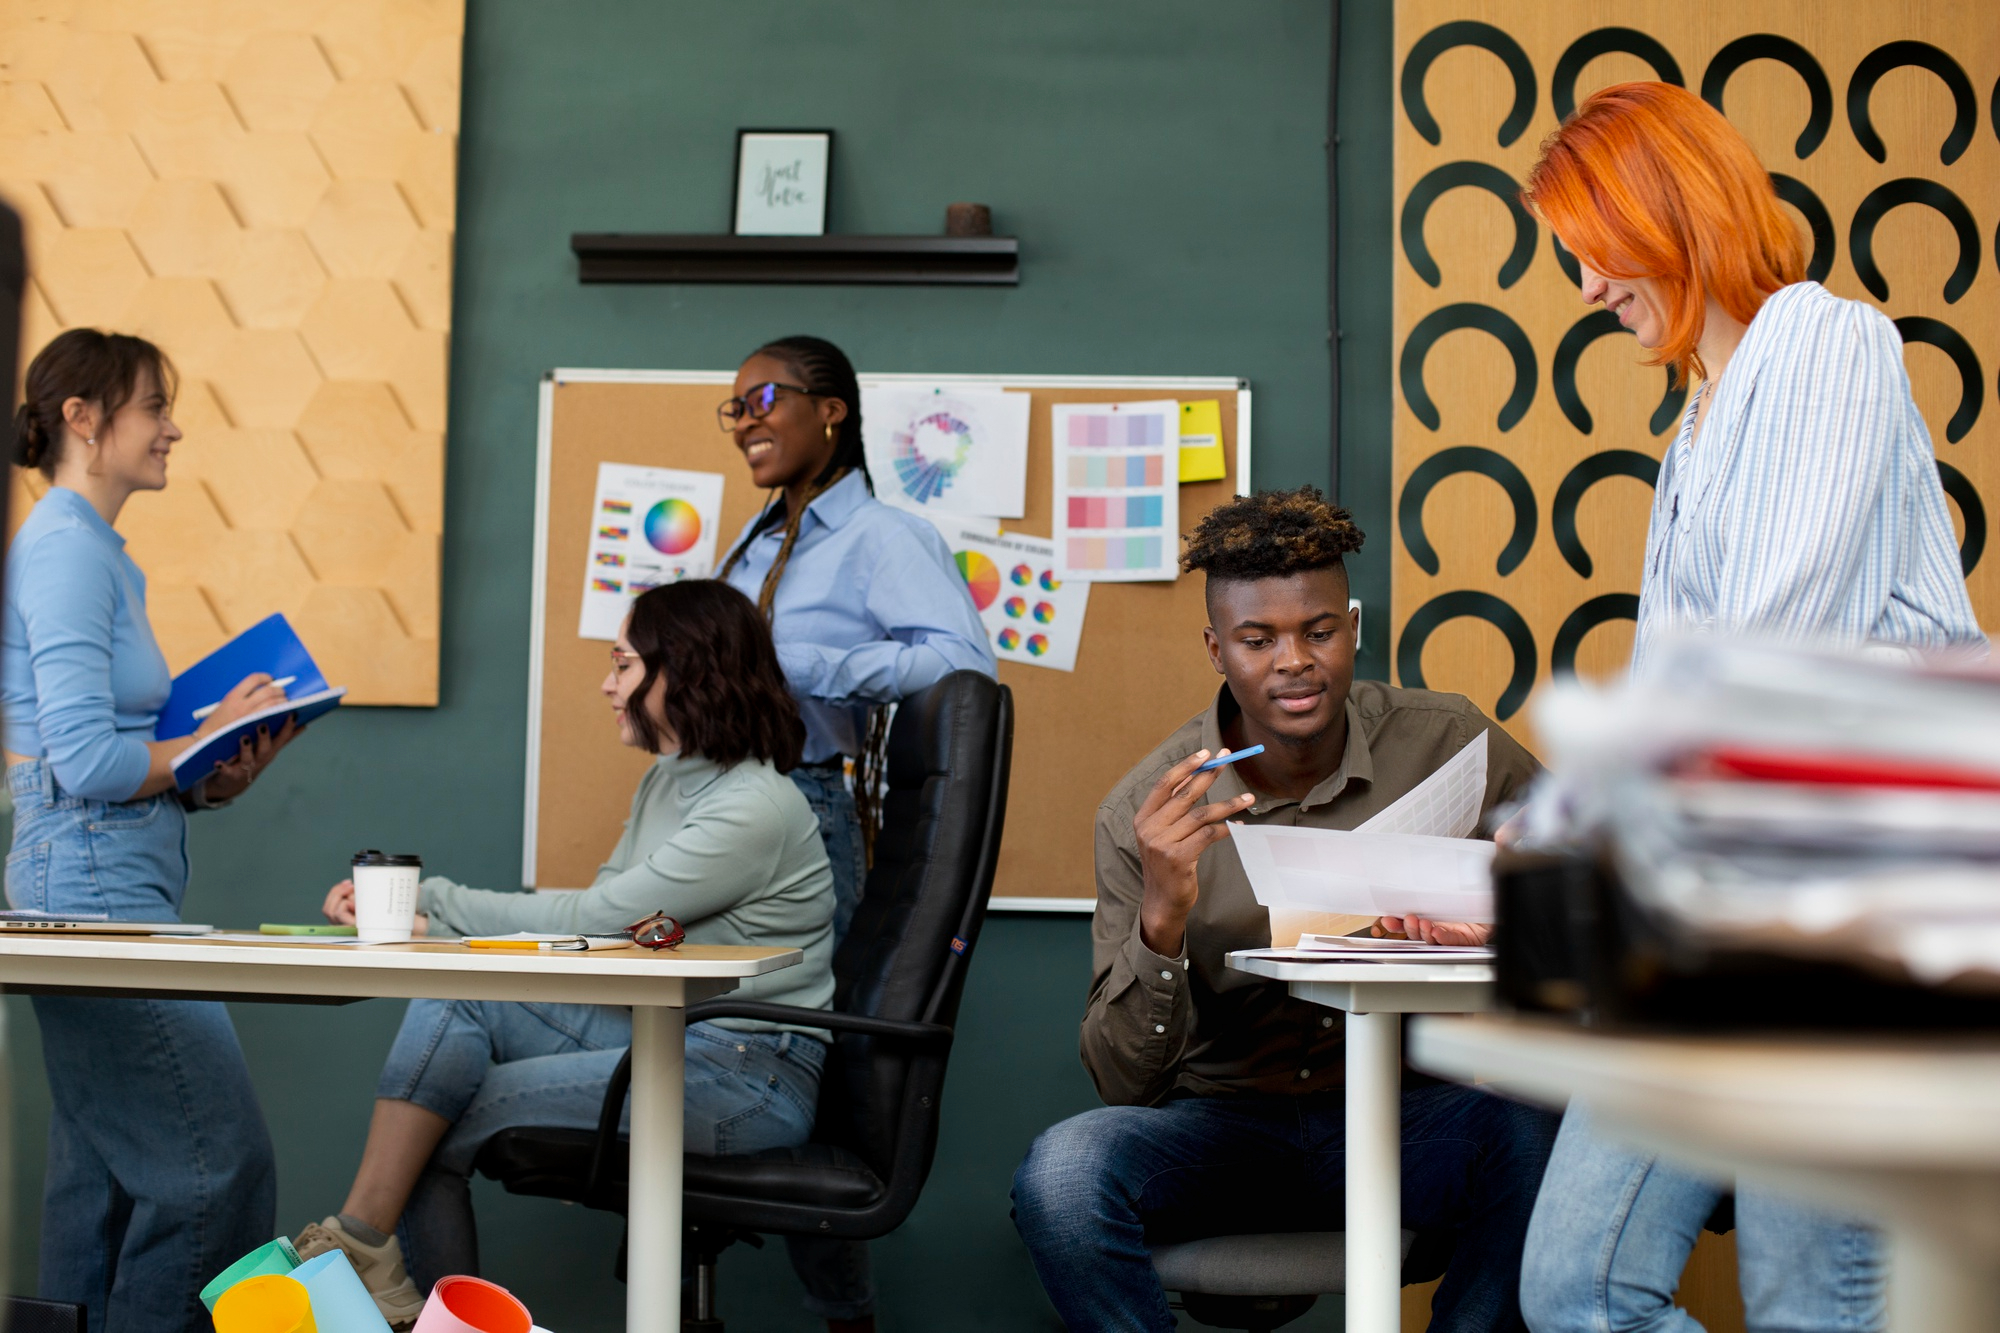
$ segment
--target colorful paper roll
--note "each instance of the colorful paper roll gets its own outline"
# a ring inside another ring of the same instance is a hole
[[[219,1298],[232,1287],[250,1277],[261,1275],[282,1275],[290,1272],[301,1264],[299,1257],[289,1238],[281,1236],[250,1252],[230,1265],[202,1289],[200,1297],[206,1307],[213,1311]]]
[[[344,1252],[335,1249],[306,1261],[289,1275],[307,1289],[318,1333],[388,1333],[388,1325]]]
[[[476,1277],[455,1274],[438,1280],[416,1322],[413,1333],[531,1333],[532,1319],[526,1307],[503,1287]]]
[[[318,1333],[308,1292],[304,1285],[288,1275],[265,1274],[247,1278],[230,1287],[217,1301],[213,1311],[215,1333]]]

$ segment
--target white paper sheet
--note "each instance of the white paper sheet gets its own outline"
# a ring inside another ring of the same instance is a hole
[[[1453,922],[1490,922],[1493,918],[1491,871],[1494,844],[1466,836],[1477,828],[1486,783],[1487,743],[1483,732],[1431,776],[1354,831],[1231,823],[1230,832],[1258,902],[1267,907],[1311,912],[1378,915],[1417,915]]]
[[[1005,532],[990,537],[977,528],[966,527],[944,534],[989,636],[989,642],[1000,660],[1073,672],[1088,606],[1090,584],[1058,577],[1054,543],[1046,539]]]
[[[1257,900],[1265,906],[1307,911],[1375,915],[1418,915],[1453,922],[1489,922],[1494,918],[1490,870],[1494,844],[1480,840],[1401,834],[1383,834],[1233,823],[1230,832]]]
[[[861,389],[864,448],[880,500],[911,511],[1016,519],[1025,513],[1025,486],[1031,394],[983,387],[941,385],[871,385]]]
[[[652,586],[708,576],[715,562],[724,480],[722,474],[608,463],[599,464],[596,492],[590,514],[578,637],[614,641],[632,599]]]
[[[1171,581],[1178,577],[1180,549],[1179,497],[1180,405],[1176,400],[1096,404],[1059,404],[1052,406],[1053,533],[1061,578],[1091,581]]]
[[[1391,805],[1357,827],[1356,832],[1422,835],[1451,838],[1467,838],[1477,829],[1484,802],[1488,757],[1488,739],[1484,730],[1441,767]]]

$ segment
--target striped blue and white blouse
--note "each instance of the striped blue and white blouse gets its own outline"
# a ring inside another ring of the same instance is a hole
[[[1663,639],[1687,633],[1728,633],[1851,647],[1880,643],[1916,649],[1983,648],[1986,642],[1973,613],[1928,431],[1912,397],[1899,334],[1888,318],[1867,303],[1837,298],[1814,282],[1784,287],[1765,301],[1719,380],[1698,443],[1692,436],[1698,399],[1690,405],[1660,470],[1649,528],[1631,671],[1642,676]]]

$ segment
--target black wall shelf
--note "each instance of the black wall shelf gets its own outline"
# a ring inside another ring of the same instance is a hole
[[[1018,240],[1011,237],[865,236],[759,236],[577,233],[570,238],[583,283],[728,283],[1018,285],[1019,279]]]

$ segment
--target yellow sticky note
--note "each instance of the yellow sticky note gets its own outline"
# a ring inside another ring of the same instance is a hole
[[[1182,483],[1222,479],[1228,474],[1222,444],[1221,403],[1217,400],[1181,403],[1179,478]]]

